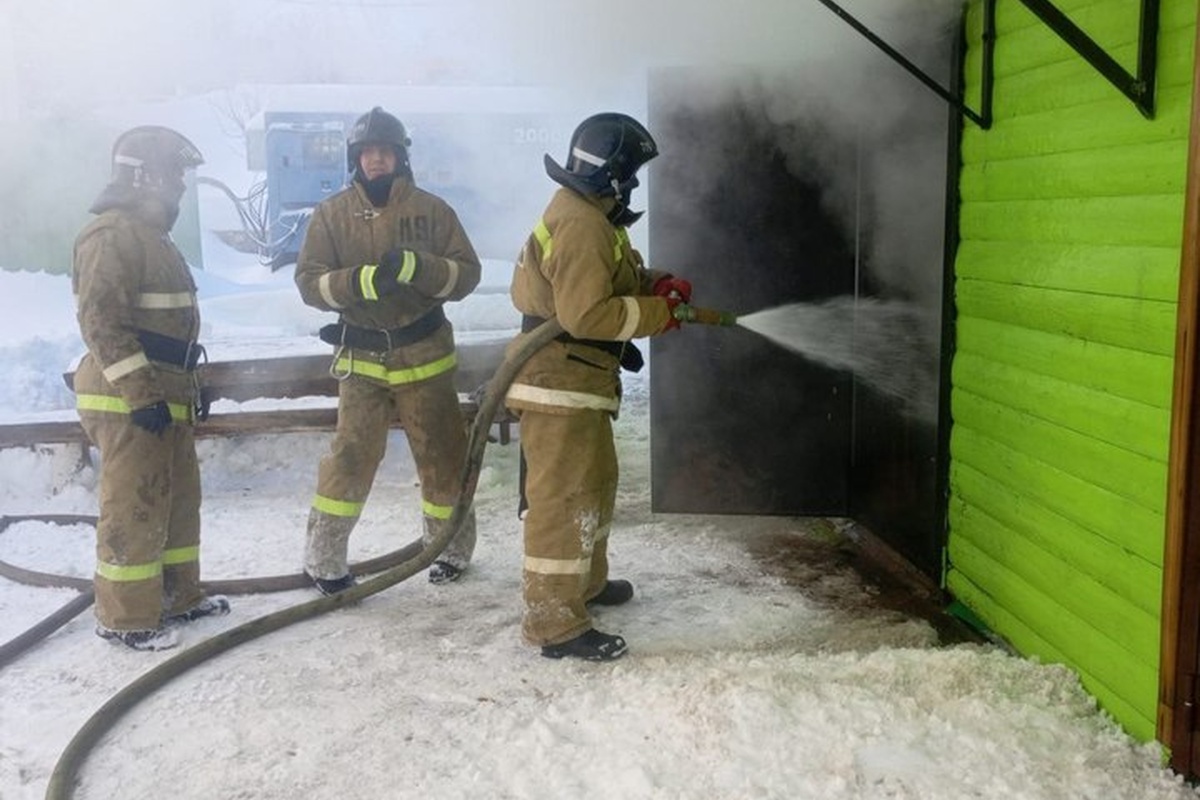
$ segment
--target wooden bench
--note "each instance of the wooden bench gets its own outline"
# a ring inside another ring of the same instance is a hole
[[[199,368],[200,384],[218,409],[220,400],[239,402],[262,399],[335,398],[338,392],[336,380],[329,373],[331,354],[318,354],[208,362]],[[259,434],[334,430],[337,420],[337,406],[332,400],[328,405],[300,407],[227,411],[214,410],[206,420],[195,425],[196,438],[223,437]],[[455,384],[461,398],[460,405],[466,418],[472,421],[478,408],[471,395],[486,383],[502,361],[507,339],[459,345]],[[60,419],[0,424],[0,448],[66,443],[88,444],[88,438],[71,410]],[[498,427],[498,442],[508,444],[511,440],[511,426],[516,420],[505,412],[493,421]],[[73,389],[74,372],[62,375],[68,387]]]

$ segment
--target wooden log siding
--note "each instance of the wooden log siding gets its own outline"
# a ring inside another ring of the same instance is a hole
[[[962,143],[960,242],[955,261],[956,342],[952,368],[950,493],[946,585],[955,598],[1021,653],[1073,667],[1090,693],[1136,738],[1154,739],[1158,689],[1162,569],[1172,378],[1196,13],[1195,0],[1161,0],[1156,119],[1150,120],[1018,2],[998,3],[994,127],[986,132],[966,123]],[[1125,0],[1058,0],[1057,6],[1132,72],[1136,57],[1139,5]],[[968,7],[968,49],[964,71],[968,104],[978,108],[981,43],[980,2]]]

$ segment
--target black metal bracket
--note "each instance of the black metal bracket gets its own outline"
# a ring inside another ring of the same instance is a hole
[[[833,0],[817,0],[924,84],[984,130],[990,129],[992,122],[993,74],[995,34],[995,0],[984,0],[984,27],[982,38],[984,48],[981,85],[981,111],[977,113],[967,106],[962,96],[951,93],[842,8]]]
[[[1155,111],[1155,91],[1157,56],[1160,0],[1141,0],[1139,27],[1137,76],[1132,75],[1048,0],[1020,0],[1026,7],[1047,25],[1129,99],[1147,119],[1153,119]]]

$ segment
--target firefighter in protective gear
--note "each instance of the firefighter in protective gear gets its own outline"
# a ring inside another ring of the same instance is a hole
[[[627,651],[624,638],[594,630],[588,605],[618,605],[632,598],[633,588],[629,581],[608,579],[607,543],[619,476],[611,423],[619,410],[621,368],[637,371],[643,360],[632,339],[656,335],[680,326],[671,313],[677,304],[691,299],[689,282],[645,267],[641,255],[631,245],[626,226],[642,216],[628,207],[639,169],[658,154],[651,134],[639,122],[623,114],[603,113],[584,119],[572,136],[565,168],[545,156],[546,173],[560,185],[523,248],[514,270],[510,293],[527,332],[554,316],[566,332],[526,361],[508,390],[506,405],[519,416],[522,464],[524,638],[551,658],[572,657],[600,661],[617,659]]]
[[[74,248],[72,282],[80,331],[87,350],[74,376],[74,388],[82,426],[101,454],[97,558],[94,585],[98,636],[140,650],[166,649],[178,643],[177,624],[230,610],[225,597],[206,597],[201,588],[199,556],[201,486],[193,435],[199,397],[195,370],[203,350],[197,341],[200,325],[195,286],[186,261],[169,237],[185,190],[184,173],[204,162],[198,149],[177,131],[157,126],[141,126],[121,134],[112,151],[112,179],[89,210],[97,216],[78,235]]]
[[[453,378],[456,366],[454,332],[442,309],[444,302],[463,300],[479,283],[481,264],[454,210],[440,198],[415,186],[409,163],[409,138],[401,120],[377,107],[358,119],[348,138],[348,158],[353,177],[348,187],[319,204],[311,219],[294,274],[303,302],[321,310],[339,312],[339,321],[321,330],[321,338],[335,347],[332,371],[340,379],[337,429],[330,450],[319,464],[317,490],[308,518],[304,569],[321,593],[332,594],[355,585],[348,564],[348,539],[360,516],[383,457],[391,420],[400,420],[419,474],[423,520],[422,540],[427,543],[446,525],[459,494],[458,478],[467,453],[466,428]],[[474,511],[430,568],[429,579],[436,584],[454,580],[468,567],[476,543]]]

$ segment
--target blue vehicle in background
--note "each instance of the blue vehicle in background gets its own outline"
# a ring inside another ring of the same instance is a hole
[[[549,188],[542,165],[542,153],[557,154],[570,134],[547,114],[535,112],[422,112],[406,114],[397,113],[411,137],[410,156],[417,185],[442,197],[455,209],[482,258],[512,259],[536,220]],[[247,132],[247,167],[265,176],[242,198],[216,179],[201,176],[197,181],[214,186],[227,195],[237,208],[242,228],[215,232],[224,243],[242,252],[255,253],[273,272],[296,262],[312,212],[318,203],[343,188],[349,178],[345,138],[360,112],[263,112]]]
[[[346,134],[354,120],[352,114],[335,117],[295,112],[267,112],[265,116],[266,240],[264,256],[272,271],[295,262],[313,209],[318,202],[340,190],[345,184],[347,176]]]

